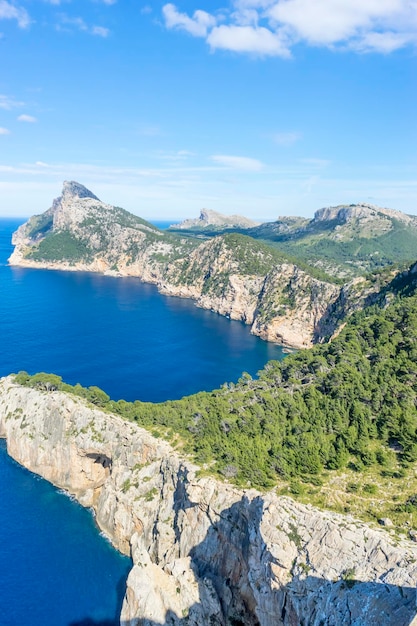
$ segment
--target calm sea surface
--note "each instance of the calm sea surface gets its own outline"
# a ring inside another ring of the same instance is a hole
[[[11,268],[6,263],[12,249],[10,242],[11,234],[20,222],[0,219],[0,376],[21,370],[55,372],[67,382],[99,386],[116,399],[161,401],[217,387],[226,381],[236,381],[244,370],[254,375],[270,358],[283,358],[281,349],[251,336],[248,327],[195,307],[191,301],[160,296],[154,286],[142,284],[137,279],[106,277],[92,274]],[[18,466],[6,454],[4,444],[0,446],[0,626],[113,626],[121,604],[129,561],[116,553],[98,533],[90,513],[42,480]]]

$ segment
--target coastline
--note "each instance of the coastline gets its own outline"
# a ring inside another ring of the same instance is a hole
[[[44,269],[54,271],[89,272],[106,276],[136,278],[144,283],[155,285],[161,295],[178,297],[192,300],[197,307],[211,311],[235,321],[240,321],[250,327],[250,332],[261,339],[291,350],[295,350],[312,347],[314,334],[320,314],[312,308],[306,311],[299,309],[281,318],[263,322],[260,316],[259,294],[271,289],[271,280],[252,277],[245,281],[240,275],[232,276],[229,297],[213,297],[202,293],[202,288],[195,285],[176,284],[162,275],[155,267],[144,262],[136,264],[120,264],[117,270],[110,267],[104,259],[95,259],[93,263],[43,262],[26,259],[15,249],[8,261],[8,266],[35,269]],[[340,289],[331,288],[331,297],[335,298]]]
[[[324,624],[354,624],[347,615],[355,615],[364,626],[378,623],[395,626],[408,624],[415,615],[415,582],[417,578],[417,545],[401,539],[398,546],[385,530],[374,529],[351,517],[320,511],[274,494],[242,489],[209,477],[199,477],[197,466],[181,458],[167,442],[155,438],[135,424],[87,405],[85,401],[61,392],[45,392],[18,386],[8,377],[0,381],[0,436],[6,437],[9,454],[21,464],[74,495],[81,504],[94,508],[98,525],[120,552],[132,555],[133,567],[129,575],[121,619],[124,624],[154,626],[165,623],[169,614],[173,624],[208,624],[212,618],[220,624],[239,617],[243,625],[277,626],[277,615],[281,615],[282,624],[298,623],[308,615],[312,625],[324,616]],[[345,585],[346,571],[355,571],[355,585]],[[392,616],[381,623],[380,615]]]

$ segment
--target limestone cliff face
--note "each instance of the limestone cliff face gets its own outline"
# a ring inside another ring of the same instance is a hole
[[[162,293],[195,299],[197,305],[251,325],[251,332],[265,339],[296,347],[312,346],[322,314],[338,296],[340,287],[314,278],[291,263],[284,263],[276,252],[248,237],[229,234],[202,241],[165,233],[141,219],[119,208],[104,203],[79,183],[65,182],[62,194],[44,214],[33,217],[16,231],[13,237],[14,251],[9,260],[9,264],[29,267],[81,271],[90,271],[122,276],[135,276],[146,282],[154,283]]]
[[[254,490],[243,491],[211,478],[199,478],[196,467],[183,459],[165,442],[155,439],[134,424],[87,406],[83,400],[58,392],[39,391],[17,386],[10,377],[0,381],[0,436],[7,437],[8,451],[18,462],[75,495],[83,505],[94,507],[98,523],[119,550],[132,556],[134,564],[129,576],[121,618],[122,626],[193,626],[212,625],[271,626],[308,624],[312,626],[408,626],[415,614],[415,586],[417,574],[417,546],[405,541],[394,541],[385,531],[371,528],[352,518],[319,511],[271,493],[262,494]]]
[[[216,230],[224,230],[237,228],[242,229],[247,229],[258,225],[260,223],[239,215],[223,215],[215,211],[207,209],[202,209],[200,212],[199,218],[193,219],[187,219],[177,224],[170,226],[170,230],[194,230],[201,231],[213,229]]]

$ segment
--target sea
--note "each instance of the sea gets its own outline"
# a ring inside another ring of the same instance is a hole
[[[70,272],[10,267],[6,262],[12,251],[11,234],[24,220],[0,219],[0,376],[24,370],[32,374],[43,371],[59,374],[66,383],[99,386],[114,399],[160,402],[175,399],[203,390],[212,390],[227,382],[236,382],[244,371],[254,376],[270,359],[280,359],[284,356],[281,348],[251,335],[248,326],[196,307],[193,301],[160,295],[155,286],[145,284],[135,278],[108,277],[92,273]],[[0,440],[0,626],[116,626],[131,562],[112,548],[108,540],[100,534],[91,511],[84,509],[66,494],[18,465],[7,454],[5,442]]]

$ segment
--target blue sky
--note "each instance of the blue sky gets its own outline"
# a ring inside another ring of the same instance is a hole
[[[117,0],[0,0],[0,215],[28,215],[46,210],[60,193],[63,180],[78,180],[106,202],[119,205],[146,218],[175,219],[198,215],[202,207],[267,220],[290,214],[310,216],[323,206],[364,201],[417,214],[417,62],[417,0],[180,0],[176,3]]]

